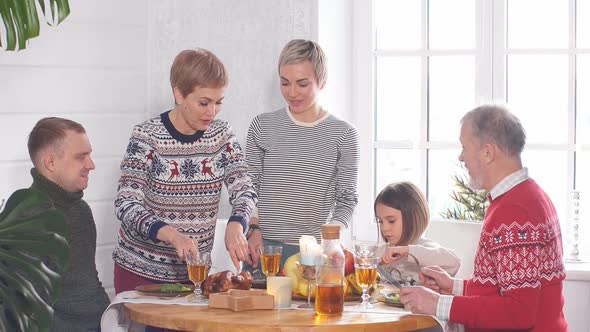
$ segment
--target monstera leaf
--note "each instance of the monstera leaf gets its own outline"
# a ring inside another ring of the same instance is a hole
[[[46,13],[45,0],[0,0],[0,18],[4,25],[6,33],[5,45],[6,49],[11,51],[15,50],[18,41],[18,50],[26,49],[26,42],[30,39],[38,36],[40,28],[39,17],[36,4],[38,4],[43,14],[45,20]],[[49,5],[52,19],[46,22],[54,22],[57,16],[57,21],[56,25],[60,23],[69,15],[70,11],[68,0],[49,0]],[[3,45],[1,36],[0,35],[0,49]]]
[[[60,275],[43,263],[42,258],[51,260],[52,264],[59,270],[65,266],[69,253],[67,242],[64,237],[66,229],[63,215],[55,209],[47,196],[43,193],[35,189],[22,189],[13,193],[8,200],[4,209],[0,214],[0,331],[47,331],[52,319],[53,310],[51,305],[56,299],[59,292]]]

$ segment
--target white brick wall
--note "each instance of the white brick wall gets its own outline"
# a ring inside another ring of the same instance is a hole
[[[168,78],[170,63],[180,50],[197,46],[211,49],[225,62],[229,70],[230,80],[221,117],[231,123],[244,145],[248,124],[256,114],[275,109],[283,105],[278,86],[276,64],[281,47],[292,38],[312,38],[313,0],[251,0],[245,1],[223,0],[182,0],[149,2],[138,0],[70,0],[71,14],[59,27],[53,28],[43,25],[40,37],[31,40],[26,50],[15,52],[0,51],[0,191],[0,199],[6,198],[17,189],[30,186],[30,166],[26,146],[27,136],[36,121],[45,116],[66,117],[82,123],[86,128],[92,144],[96,170],[91,173],[89,186],[84,196],[92,207],[97,226],[97,265],[100,277],[109,294],[113,295],[113,266],[111,255],[118,227],[113,204],[120,161],[133,125],[170,108],[172,103]],[[225,218],[230,211],[225,202],[219,215]]]

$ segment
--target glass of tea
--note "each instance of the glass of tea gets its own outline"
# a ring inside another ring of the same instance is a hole
[[[262,272],[268,277],[274,276],[278,273],[279,269],[279,263],[282,251],[282,246],[260,246],[259,249],[260,259]]]
[[[355,256],[354,260],[355,264],[355,274],[357,282],[362,289],[363,293],[361,299],[362,297],[362,302],[357,307],[360,309],[369,309],[375,307],[369,303],[370,294],[369,296],[368,291],[369,288],[376,283],[377,275],[377,266],[379,262],[379,257],[375,256]]]
[[[186,297],[189,302],[204,302],[207,300],[205,296],[202,295],[201,287],[201,283],[207,278],[211,259],[210,253],[198,252],[195,254],[187,254],[186,259],[189,278],[194,285],[194,293]]]

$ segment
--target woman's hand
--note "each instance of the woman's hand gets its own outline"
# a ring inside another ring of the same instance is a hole
[[[382,257],[382,261],[384,264],[388,264],[396,261],[408,255],[409,250],[409,246],[387,246],[385,252]]]
[[[185,260],[187,254],[195,256],[198,251],[198,244],[197,240],[191,238],[179,232],[171,226],[168,225],[161,228],[158,232],[156,238],[162,241],[168,242],[176,249],[178,257],[182,260]]]
[[[247,239],[248,243],[248,247],[251,259],[252,265],[255,268],[258,264],[258,260],[260,255],[258,250],[258,248],[263,246],[262,233],[260,229],[251,229]],[[249,224],[253,224],[258,225],[259,223],[259,219],[255,217],[251,217]]]
[[[248,254],[248,242],[243,232],[243,228],[241,222],[228,222],[225,233],[225,242],[226,248],[230,255],[231,260],[238,271],[240,270],[240,261],[244,261],[248,264],[253,264]]]

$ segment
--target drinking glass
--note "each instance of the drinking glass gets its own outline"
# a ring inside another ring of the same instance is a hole
[[[353,242],[355,256],[368,257],[381,257],[385,252],[386,248],[386,244],[380,241],[357,241],[359,240]]]
[[[307,281],[307,303],[298,306],[298,308],[309,309],[313,309],[315,305],[312,305],[310,301],[311,295],[311,281],[315,280],[316,269],[315,265],[306,265],[299,263],[301,262],[296,262],[296,264],[302,277]]]
[[[274,276],[278,273],[279,269],[279,263],[282,251],[282,246],[261,246],[259,248],[261,267],[263,273],[268,277]]]
[[[356,308],[363,309],[369,309],[375,307],[369,303],[370,294],[369,296],[368,291],[369,288],[376,283],[377,275],[377,266],[379,262],[379,256],[368,257],[364,256],[355,256],[354,260],[355,262],[355,274],[357,282],[362,289],[363,293],[361,299],[362,297],[362,302]]]
[[[207,278],[209,267],[211,260],[210,253],[197,252],[196,254],[187,254],[186,259],[189,278],[194,284],[194,293],[187,296],[187,300],[190,302],[206,302],[206,297],[202,295],[201,287],[201,283]]]

